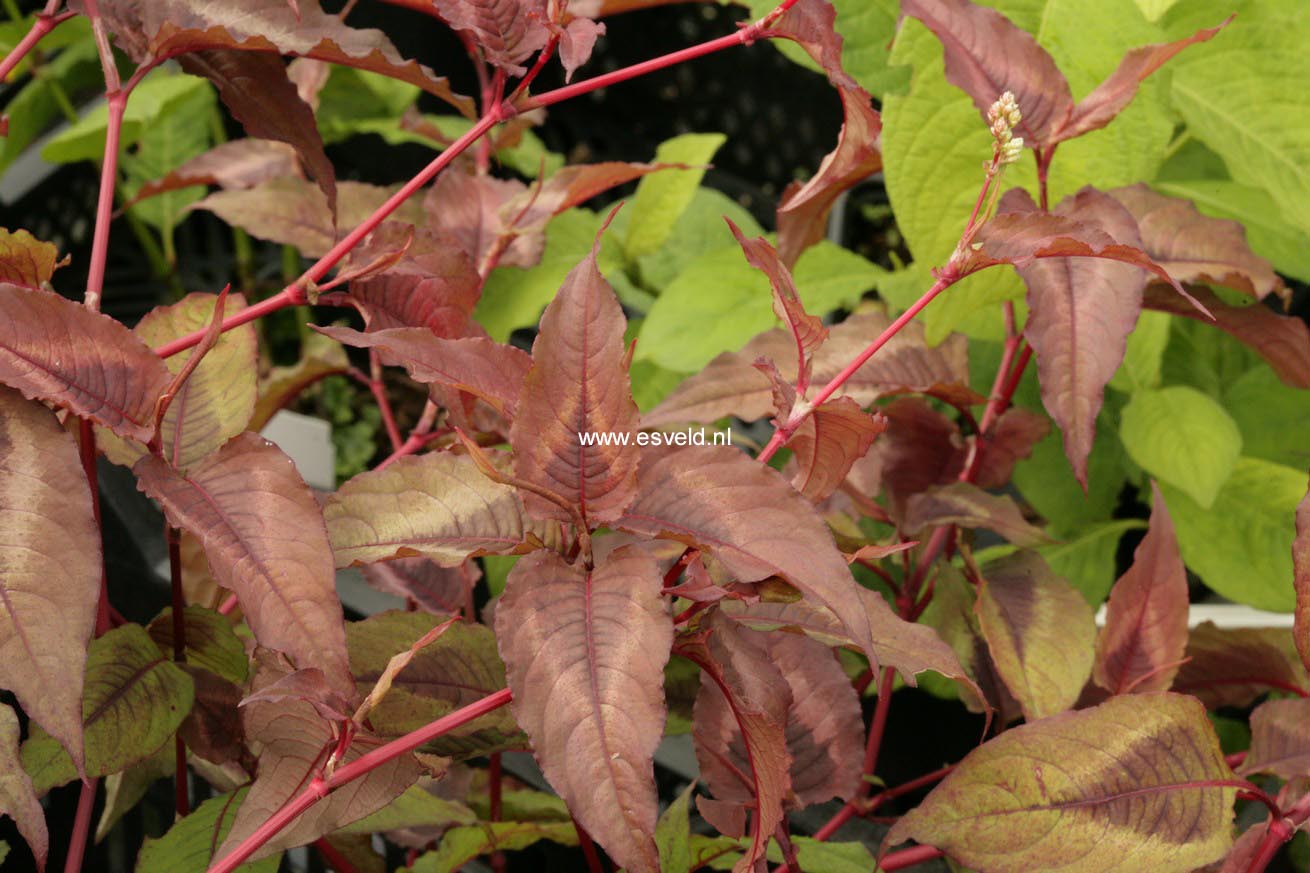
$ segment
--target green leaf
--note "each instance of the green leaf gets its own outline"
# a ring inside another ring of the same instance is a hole
[[[1226,386],[1222,401],[1243,435],[1243,456],[1259,458],[1292,467],[1304,469],[1310,466],[1310,390],[1292,388],[1279,380],[1273,370],[1257,366]]]
[[[1226,387],[1253,368],[1265,367],[1259,357],[1247,347],[1225,333],[1197,320],[1175,318],[1162,364],[1162,381],[1166,384],[1190,385],[1203,391],[1217,400],[1222,397]]]
[[[478,816],[462,803],[437,796],[416,784],[407,789],[383,808],[338,830],[337,833],[354,834],[370,834],[409,828],[442,827],[453,825],[470,825],[476,822]]]
[[[776,326],[768,277],[748,264],[736,245],[704,254],[693,262],[661,293],[642,325],[636,352],[637,360],[648,360],[668,370],[685,373],[698,371],[720,352],[739,349],[755,335]],[[825,241],[804,251],[793,273],[805,310],[818,316],[840,307],[851,308],[865,291],[874,286],[884,271],[859,255]]]
[[[198,606],[186,606],[184,610],[185,637],[186,641],[185,654],[187,663],[207,670],[237,685],[244,685],[247,678],[249,663],[244,644],[236,634],[232,622],[224,616],[213,610]],[[148,626],[147,631],[165,657],[172,658],[173,634],[172,609],[167,607]]]
[[[421,856],[415,864],[405,869],[406,873],[452,873],[476,857],[496,851],[513,851],[526,848],[543,839],[566,846],[577,846],[577,832],[572,822],[545,823],[537,822],[485,822],[475,825],[452,828],[444,835],[438,848]]]
[[[216,104],[214,90],[201,80],[203,87],[190,89],[169,103],[169,108],[143,130],[135,151],[122,156],[121,162],[126,178],[124,188],[128,198],[134,197],[145,183],[161,179],[188,160],[205,152],[212,144],[210,118]],[[133,205],[130,212],[166,235],[186,216],[185,209],[205,194],[203,185],[169,191]]]
[[[98,86],[102,87],[101,72],[95,43],[91,36],[88,19],[80,16],[62,24],[46,40],[64,33],[78,36],[76,40],[44,65],[41,76],[24,83],[3,110],[9,119],[8,135],[0,138],[0,174],[56,121],[64,119],[56,89],[72,97],[84,94]]]
[[[706,134],[684,134],[661,143],[656,151],[654,162],[683,163],[694,168],[686,170],[667,170],[644,177],[639,184],[632,204],[624,246],[624,253],[630,259],[653,253],[661,247],[690,203],[704,174],[702,166],[707,164],[727,138],[722,133]]]
[[[416,144],[438,151],[443,151],[447,145],[429,136],[401,125],[398,113],[382,117],[371,116],[351,119],[339,118],[325,128],[322,114],[318,115],[324,141],[335,142],[355,135],[375,134],[391,145]],[[544,171],[545,176],[549,176],[565,165],[564,155],[549,150],[537,134],[530,130],[523,130],[517,144],[498,149],[493,154],[494,159],[526,178],[535,178]],[[419,117],[424,123],[432,125],[448,141],[454,140],[472,128],[473,122],[461,116],[423,114]]]
[[[1054,432],[1036,445],[1030,457],[1016,464],[1012,479],[1024,499],[1049,522],[1055,535],[1067,535],[1086,526],[1111,518],[1117,505],[1119,494],[1127,478],[1127,459],[1114,427],[1115,412],[1111,407],[1115,395],[1107,394],[1106,408],[1097,421],[1097,434],[1089,459],[1088,487],[1085,493],[1074,477],[1063,450],[1060,433]]]
[[[415,103],[422,90],[416,85],[368,71],[334,64],[319,95],[318,109],[315,114],[319,129],[325,143],[339,142],[357,133],[376,132],[368,129],[368,124],[389,121],[392,127],[399,130],[396,119]],[[417,141],[431,141],[421,137]]]
[[[1161,389],[1137,391],[1122,412],[1120,434],[1129,456],[1148,473],[1162,482],[1182,490],[1203,507],[1209,508],[1233,469],[1242,451],[1242,435],[1233,419],[1219,404],[1198,390],[1184,386],[1173,386]]]
[[[1159,385],[1164,355],[1169,341],[1171,324],[1174,319],[1168,314],[1154,311],[1141,311],[1137,323],[1128,339],[1125,357],[1118,370],[1108,383],[1110,387],[1129,393],[1137,389],[1154,388]]]
[[[110,631],[92,642],[88,655],[83,702],[84,739],[87,777],[97,777],[119,772],[147,758],[172,737],[191,708],[194,697],[193,681],[181,668],[164,658],[153,640],[140,625],[129,624]],[[22,748],[22,760],[40,795],[77,777],[71,760],[58,742],[43,731],[33,732]]]
[[[842,68],[875,97],[882,97],[885,93],[904,87],[909,75],[909,69],[891,66],[889,49],[895,36],[899,12],[899,0],[831,0],[837,14],[835,26],[842,39]],[[782,54],[801,66],[819,73],[825,72],[805,51],[789,39],[769,40]],[[752,18],[760,18],[776,6],[775,0],[750,0],[749,5]]]
[[[172,826],[164,836],[157,839],[147,838],[138,857],[134,873],[205,873],[214,857],[216,847],[221,845],[229,832],[248,789],[243,787],[234,792],[218,796],[205,801],[190,814]],[[237,868],[242,873],[276,873],[281,860],[280,854]]]
[[[1171,97],[1191,133],[1224,158],[1234,181],[1266,190],[1286,218],[1304,231],[1310,231],[1310,67],[1303,50],[1310,37],[1310,24],[1302,4],[1293,0],[1267,0],[1248,4],[1228,31],[1207,45],[1194,48],[1173,61]]]
[[[148,75],[134,90],[128,102],[122,125],[121,147],[134,145],[152,128],[202,91],[212,91],[212,87],[204,79],[165,70]],[[103,155],[108,118],[107,106],[102,104],[48,142],[41,151],[41,158],[52,163],[65,163],[100,159]]]
[[[829,873],[877,873],[878,868],[868,848],[860,843],[819,842],[811,838],[794,836],[791,841],[796,850],[797,861],[802,870]],[[737,841],[722,837],[715,837],[708,845],[693,837],[693,844],[698,858],[736,843],[744,847],[749,844],[749,840]],[[735,851],[728,854],[718,854],[708,865],[712,870],[731,870],[740,856],[740,852]],[[782,853],[776,842],[771,842],[768,851],[768,860],[773,863],[783,862]]]
[[[715,250],[737,246],[724,218],[730,218],[748,238],[765,234],[750,212],[726,195],[714,189],[702,187],[696,190],[690,202],[664,243],[656,252],[637,258],[637,265],[642,282],[657,293],[672,283],[683,270],[700,256]],[[622,233],[623,227],[618,220],[627,217],[621,211],[614,224],[615,233]]]
[[[660,869],[664,873],[691,873],[690,824],[689,805],[696,784],[692,783],[675,799],[661,815],[658,821],[655,833],[655,840],[659,851]]]
[[[1290,612],[1295,607],[1291,550],[1296,506],[1305,494],[1305,472],[1254,458],[1241,458],[1209,509],[1203,508],[1181,490],[1162,483],[1161,488],[1174,521],[1184,562],[1213,590],[1231,600],[1271,611]]]
[[[1166,14],[1179,0],[1135,0],[1136,4],[1143,14],[1149,21],[1156,22]]]

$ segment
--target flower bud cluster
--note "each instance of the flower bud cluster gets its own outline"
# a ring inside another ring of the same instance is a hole
[[[1021,156],[1024,145],[1023,138],[1013,137],[1013,129],[1022,120],[1022,115],[1012,92],[1006,91],[992,104],[987,113],[987,118],[995,143],[996,155],[1001,165],[1013,163]]]

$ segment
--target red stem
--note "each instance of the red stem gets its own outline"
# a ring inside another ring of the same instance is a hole
[[[210,868],[209,873],[231,873],[261,847],[319,800],[338,788],[370,772],[390,760],[413,751],[425,743],[510,702],[511,692],[504,688],[404,736],[391,741],[339,768],[325,778],[316,776],[303,791],[270,817],[253,833],[227,855]]]
[[[186,642],[185,605],[182,584],[182,565],[180,549],[180,530],[166,525],[165,532],[169,556],[172,606],[171,611],[173,638],[173,660],[178,663],[184,663]],[[179,733],[175,738],[175,804],[177,817],[185,817],[190,811],[189,800],[186,745]]]
[[[601,861],[599,854],[593,841],[587,832],[574,818],[573,823],[579,840],[579,844],[586,860],[589,873],[605,873],[605,869]]]
[[[501,754],[497,752],[490,755],[488,771],[489,820],[495,822],[501,819],[502,809],[503,770]],[[491,866],[496,873],[504,873],[506,866],[506,859],[503,852],[497,851],[491,855]]]
[[[80,873],[90,830],[91,820],[99,779],[93,778],[82,783],[75,815],[73,831],[70,840],[64,868],[65,873]]]
[[[862,772],[866,776],[873,776],[880,749],[881,741],[885,731],[896,673],[893,667],[885,667],[880,677],[875,709],[867,740]],[[872,784],[866,780],[860,786],[857,797],[864,798],[871,792]]]
[[[337,873],[357,873],[356,867],[337,849],[325,838],[320,838],[314,842],[314,846],[325,862]]]
[[[39,13],[30,30],[4,58],[0,63],[0,83],[4,82],[12,71],[37,44],[56,27],[64,21],[74,16],[75,13],[67,12],[57,15],[51,15],[47,12]]]
[[[398,451],[403,443],[382,375],[382,367],[376,350],[369,349],[370,365],[370,376],[366,383],[378,406],[382,420],[392,446],[393,451]]]
[[[903,869],[943,857],[944,853],[940,850],[930,846],[915,846],[886,855],[878,863],[878,870],[888,873]]]

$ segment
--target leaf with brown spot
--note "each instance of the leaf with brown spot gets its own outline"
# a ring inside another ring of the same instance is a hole
[[[1303,696],[1310,694],[1310,674],[1300,660],[1287,629],[1220,628],[1207,621],[1192,629],[1185,654],[1188,660],[1180,668],[1172,690],[1197,696],[1210,708],[1232,707],[1243,708],[1270,691],[1288,691]]]
[[[230,681],[206,669],[187,663],[178,664],[191,677],[195,690],[195,699],[191,710],[177,731],[191,753],[209,762],[220,765],[232,762],[240,762],[246,753],[244,732],[239,707],[242,700],[242,689]]]
[[[509,437],[514,453],[514,470],[516,477],[556,493],[575,506],[589,526],[617,520],[636,494],[639,453],[636,445],[581,445],[582,435],[590,433],[636,433],[640,418],[632,396],[624,337],[626,320],[618,300],[596,265],[601,241],[599,233],[589,255],[569,273],[555,299],[545,310],[533,348],[533,362],[525,380],[519,405]],[[525,506],[534,517],[570,522],[574,519],[562,508],[534,494],[524,494]]]
[[[215,185],[224,189],[243,189],[253,187],[270,179],[298,175],[301,171],[294,148],[288,143],[252,137],[222,143],[197,157],[189,160],[163,178],[144,185],[125,207],[163,193],[197,185]]]
[[[943,486],[935,486],[912,496],[907,500],[903,528],[908,533],[914,535],[928,526],[953,525],[969,528],[986,528],[999,534],[1019,547],[1030,547],[1050,543],[1045,533],[1025,520],[1019,507],[1010,495],[992,495],[967,482],[954,482]]]
[[[0,815],[6,815],[13,819],[20,833],[26,841],[34,856],[39,870],[44,871],[49,849],[49,838],[44,813],[32,782],[22,765],[19,755],[19,720],[11,707],[0,703]]]
[[[68,750],[79,771],[83,768],[82,693],[87,649],[94,627],[102,568],[101,538],[77,444],[48,409],[7,388],[0,388],[0,530],[4,531],[4,548],[0,550],[0,686],[13,692],[26,715],[47,730]]]
[[[984,567],[975,611],[997,670],[1030,722],[1068,710],[1076,703],[1093,667],[1096,630],[1093,613],[1082,595],[1065,580],[1055,575],[1035,552],[1021,551]]]
[[[467,561],[455,568],[446,568],[427,558],[402,558],[363,565],[362,571],[366,582],[376,590],[414,601],[420,609],[439,614],[457,613],[465,606],[473,588],[482,574],[475,561]]]
[[[48,283],[56,269],[67,264],[68,258],[59,260],[57,248],[53,244],[36,240],[28,231],[21,229],[12,232],[0,226],[0,282],[16,285],[31,289],[40,289]]]
[[[1104,626],[1098,637],[1093,678],[1098,685],[1115,694],[1155,692],[1169,689],[1184,658],[1188,634],[1188,585],[1171,518],[1157,488],[1153,490],[1153,508],[1148,532],[1135,551],[1133,563],[1111,590]]]
[[[289,459],[279,448],[250,432],[238,436],[183,475],[152,455],[139,461],[134,469],[143,492],[160,502],[171,525],[188,530],[200,539],[217,582],[237,595],[253,635],[260,644],[287,654],[299,665],[320,668],[332,688],[349,697],[355,688],[349,671],[330,547],[319,505]]]
[[[593,570],[571,565],[552,552],[539,551],[520,559],[511,572],[495,613],[496,635],[506,666],[514,716],[532,740],[534,753],[544,773],[580,823],[615,860],[629,870],[654,873],[659,867],[654,835],[658,806],[652,759],[665,725],[663,673],[673,638],[672,621],[661,593],[662,577],[652,556],[637,547],[619,548]]]
[[[111,429],[120,436],[146,443],[154,434],[154,405],[171,380],[166,366],[131,331],[113,319],[50,292],[0,283],[0,381],[20,390],[25,397],[47,401]]]
[[[1297,649],[1306,668],[1310,671],[1310,490],[1298,505],[1296,512],[1296,536],[1293,543],[1294,585],[1296,592],[1296,602],[1293,635]]]
[[[774,470],[729,447],[692,447],[643,457],[636,498],[615,526],[646,536],[679,541],[711,553],[738,582],[754,582],[779,574],[816,604],[832,612],[855,645],[867,654],[876,651],[870,619],[857,598],[860,589],[827,529],[811,505]]]
[[[1027,873],[1034,870],[1094,870],[1099,871],[1190,870],[1221,858],[1233,843],[1233,805],[1237,789],[1213,729],[1198,702],[1181,694],[1117,696],[1094,708],[1065,713],[1008,731],[968,754],[920,806],[898,821],[888,836],[889,845],[912,839],[939,848],[959,864],[996,873]]]
[[[403,247],[405,237],[412,232],[412,242],[396,262],[379,274],[351,282],[348,296],[363,315],[369,331],[406,327],[421,327],[440,337],[462,337],[470,334],[470,318],[480,296],[482,282],[474,264],[451,238],[426,227],[416,229],[398,222],[387,222],[378,228],[352,255],[352,262],[365,263],[378,255]]]
[[[844,481],[853,464],[867,453],[877,437],[887,428],[887,418],[879,413],[866,413],[849,396],[823,402],[809,415],[786,444],[794,453],[799,469],[791,484],[806,497],[816,503],[830,496]]]

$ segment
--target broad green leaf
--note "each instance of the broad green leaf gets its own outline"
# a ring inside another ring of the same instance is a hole
[[[174,743],[166,743],[152,755],[122,772],[104,777],[104,804],[95,828],[95,841],[100,843],[125,815],[137,807],[153,785],[161,779],[174,777],[176,773],[176,752]]]
[[[211,86],[204,80],[177,72],[157,70],[141,82],[133,91],[124,116],[121,135],[121,146],[125,148],[135,144],[150,130],[167,118],[195,100],[198,92],[212,92]],[[42,148],[41,158],[54,164],[102,159],[108,120],[107,107],[103,104],[84,115],[79,121],[58,134]]]
[[[415,784],[380,810],[341,829],[337,833],[354,834],[370,834],[407,828],[442,827],[453,825],[470,825],[476,823],[477,815],[464,804],[438,796]]]
[[[1242,437],[1237,425],[1221,406],[1202,392],[1186,386],[1173,386],[1161,389],[1137,391],[1123,411],[1120,423],[1120,436],[1130,457],[1147,472],[1162,482],[1181,490],[1204,508],[1211,506],[1242,452]]]
[[[858,842],[821,842],[808,837],[792,836],[792,842],[796,852],[796,859],[802,870],[822,873],[876,873],[879,869],[869,848]],[[714,870],[730,870],[741,856],[736,850],[729,853],[719,855],[707,865]],[[776,864],[785,861],[776,842],[771,842],[766,856],[771,863]],[[701,851],[728,846],[735,842],[723,837],[712,838],[720,842],[721,846],[705,846]]]
[[[419,116],[419,126],[411,126],[396,117],[398,113],[383,117],[370,116],[352,120],[332,120],[326,128],[320,112],[319,121],[325,139],[332,141],[354,134],[376,134],[390,145],[417,144],[439,151],[472,128],[474,122],[461,116],[423,114]],[[526,178],[535,178],[541,175],[548,177],[565,166],[565,156],[549,150],[539,136],[531,130],[522,130],[518,144],[504,146],[493,152],[494,159]],[[441,142],[426,131],[427,125],[446,142]]]
[[[403,869],[402,873],[453,873],[477,857],[497,851],[514,851],[526,848],[543,839],[565,846],[577,846],[577,832],[572,822],[485,822],[474,825],[453,828],[446,832],[436,850],[423,855],[411,866]]]
[[[909,70],[891,66],[889,49],[896,34],[899,9],[897,0],[832,0],[837,13],[836,30],[842,38],[841,67],[875,97],[903,86],[908,77]],[[792,61],[816,72],[823,72],[822,67],[802,49],[789,40],[777,39],[770,43]],[[777,6],[772,0],[748,0],[752,18],[758,19]]]
[[[315,116],[325,144],[343,140],[356,133],[374,132],[366,129],[370,122],[390,121],[393,128],[399,129],[397,118],[413,105],[422,91],[417,85],[388,77],[369,71],[334,65],[318,96],[319,103]]]
[[[244,787],[232,792],[209,799],[171,827],[165,835],[159,838],[147,838],[137,859],[135,873],[204,873],[219,856],[215,849],[223,843],[249,790]],[[243,865],[237,869],[243,873],[276,873],[281,860],[280,855]]]
[[[187,91],[168,103],[159,116],[146,124],[134,151],[123,155],[120,162],[125,175],[124,191],[129,198],[134,197],[144,184],[161,179],[190,159],[204,153],[211,145],[210,120],[217,104],[212,87],[205,86]],[[186,208],[205,194],[202,187],[192,187],[168,191],[130,207],[132,213],[159,231],[167,239],[185,216]]]
[[[1233,779],[1202,705],[1191,697],[1168,694],[1118,696],[1096,707],[1062,714],[1010,730],[971,752],[922,804],[895,824],[887,840],[893,845],[911,838],[939,848],[960,864],[999,873],[1062,869],[1099,870],[1132,869],[1191,870],[1221,858],[1231,844],[1235,786],[1212,784]]]
[[[1241,458],[1208,509],[1197,504],[1186,492],[1162,483],[1162,490],[1177,529],[1179,544],[1186,564],[1214,591],[1234,601],[1273,611],[1290,612],[1295,604],[1291,550],[1294,534],[1294,517],[1297,504],[1305,494],[1305,472],[1254,458]]]
[[[185,654],[186,662],[209,671],[237,685],[244,685],[247,678],[249,665],[245,645],[237,635],[231,620],[215,611],[198,606],[189,606],[184,608]],[[172,608],[166,608],[146,629],[165,657],[172,657],[173,641]]]
[[[1252,368],[1263,366],[1258,356],[1244,345],[1225,333],[1201,321],[1184,318],[1174,318],[1162,365],[1162,380],[1164,384],[1190,385],[1203,391],[1216,400],[1221,399],[1227,387]]]
[[[1223,403],[1242,433],[1242,452],[1244,456],[1260,458],[1291,467],[1304,469],[1310,467],[1310,390],[1291,388],[1278,379],[1274,372],[1266,367],[1256,367],[1224,386]]]
[[[637,265],[642,283],[659,293],[674,281],[681,272],[699,257],[709,252],[736,246],[725,217],[737,225],[748,238],[765,234],[750,212],[726,195],[714,189],[699,187],[664,243],[658,250],[637,259]],[[626,219],[625,213],[619,212],[614,225],[616,233],[620,232],[619,219]]]
[[[110,631],[92,642],[88,655],[82,704],[87,776],[94,777],[117,773],[146,758],[171,739],[192,706],[194,695],[193,679],[163,655],[143,628],[129,624]],[[41,794],[77,776],[71,761],[55,740],[42,732],[32,734],[22,747],[23,763]]]
[[[23,83],[5,107],[8,124],[7,136],[0,138],[0,174],[56,121],[65,120],[57,95],[57,88],[69,95],[82,95],[103,87],[103,77],[94,40],[91,35],[88,18],[79,16],[58,27],[51,36],[65,32],[78,34],[77,39],[45,64],[42,76]]]
[[[1180,112],[1191,133],[1224,158],[1234,181],[1266,190],[1285,217],[1303,231],[1310,231],[1310,67],[1302,48],[1310,35],[1310,26],[1299,3],[1275,0],[1247,3],[1232,28],[1209,44],[1189,51],[1174,62],[1171,86],[1173,105]]]
[[[692,783],[671,803],[661,815],[656,826],[655,838],[659,854],[659,867],[662,873],[691,873],[690,825],[689,806],[696,784]]]
[[[643,322],[635,355],[677,373],[696,372],[721,352],[737,350],[757,334],[776,326],[768,278],[746,262],[739,247],[735,245],[705,254],[693,261],[665,288]],[[804,251],[793,272],[800,297],[808,313],[825,314],[839,307],[852,308],[864,292],[876,285],[883,270],[860,256],[826,241]]]
[[[1179,0],[1135,0],[1136,4],[1146,18],[1150,21],[1155,22],[1160,20]]]
[[[1166,313],[1144,310],[1139,314],[1136,325],[1128,338],[1125,357],[1118,370],[1108,383],[1109,387],[1128,393],[1141,389],[1151,389],[1159,386],[1164,355],[1169,340],[1172,318]]]
[[[654,162],[687,164],[694,169],[664,171],[642,179],[633,200],[623,247],[626,258],[631,259],[655,252],[663,245],[692,199],[704,174],[703,166],[708,164],[717,150],[726,142],[726,135],[715,134],[684,134],[661,143],[656,150]]]
[[[1114,426],[1116,412],[1113,395],[1108,395],[1106,406],[1097,423],[1097,435],[1089,457],[1087,491],[1083,490],[1074,477],[1063,450],[1060,433],[1052,433],[1034,447],[1031,456],[1016,465],[1012,479],[1026,502],[1049,522],[1055,535],[1070,535],[1086,526],[1110,519],[1114,513],[1119,494],[1127,478],[1127,460]]]

